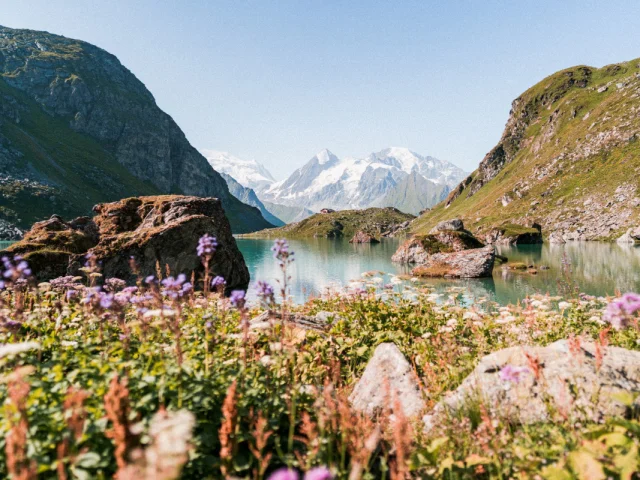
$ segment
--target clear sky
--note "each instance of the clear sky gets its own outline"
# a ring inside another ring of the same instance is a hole
[[[91,42],[113,53],[149,87],[161,108],[173,116],[194,146],[228,151],[236,155],[261,161],[280,179],[325,147],[340,156],[361,156],[388,146],[404,146],[420,153],[449,160],[468,170],[474,169],[487,151],[497,143],[508,116],[511,101],[527,88],[557,70],[579,64],[599,66],[640,57],[640,1],[470,1],[437,1],[205,0],[0,0],[0,25],[44,30]]]

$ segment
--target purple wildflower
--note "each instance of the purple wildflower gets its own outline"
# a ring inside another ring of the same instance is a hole
[[[268,480],[299,480],[299,475],[295,470],[288,468],[282,468],[273,472],[268,478]]]
[[[217,239],[205,233],[199,240],[197,248],[197,253],[200,258],[204,261],[208,261],[212,257],[216,250],[218,246]]]
[[[114,302],[114,295],[110,293],[100,292],[99,293],[99,304],[102,309],[107,310],[111,308]]]
[[[65,294],[67,301],[69,301],[78,297],[79,294],[77,290],[73,289],[68,289]]]
[[[327,467],[323,466],[319,466],[311,469],[306,472],[304,476],[304,480],[330,480],[334,478],[331,472]]]
[[[179,274],[177,278],[169,277],[161,281],[163,288],[162,293],[167,296],[173,299],[180,298],[191,291],[192,287],[191,283],[186,282],[186,278],[185,274]]]
[[[211,285],[212,289],[218,289],[222,288],[227,285],[225,279],[221,276],[215,276],[211,282]]]
[[[246,301],[245,298],[245,292],[242,290],[234,290],[233,292],[232,290],[230,297],[230,301],[235,308],[242,309],[244,306]]]
[[[284,265],[294,261],[293,257],[294,253],[293,251],[289,250],[289,245],[286,239],[276,239],[272,248],[271,249],[274,253],[274,258],[278,260],[281,267],[286,266]]]
[[[520,366],[505,365],[499,372],[499,376],[502,381],[514,383],[519,383],[522,376],[530,371],[528,367]]]
[[[156,279],[155,276],[151,275],[149,275],[145,278],[144,282],[148,285],[150,285],[156,283]]]
[[[274,291],[273,287],[266,282],[262,281],[258,281],[256,285],[256,291],[258,296],[265,304],[270,305],[274,303]]]
[[[634,316],[640,311],[640,294],[629,292],[610,302],[604,314],[603,319],[611,324],[616,329],[622,329],[629,325]]]
[[[56,291],[62,292],[66,291],[70,289],[77,290],[83,287],[76,281],[76,277],[70,276],[63,276],[50,280],[49,284],[50,284],[52,289]]]
[[[2,277],[6,279],[5,283],[16,282],[22,280],[26,281],[30,279],[32,272],[27,262],[23,260],[21,256],[16,255],[13,259],[5,256],[1,259],[3,264],[4,270],[2,273]]]

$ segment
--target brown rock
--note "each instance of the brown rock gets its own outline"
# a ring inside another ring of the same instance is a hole
[[[101,265],[104,278],[117,277],[132,283],[137,279],[129,265],[131,256],[135,258],[142,276],[155,275],[157,263],[164,274],[167,268],[171,275],[196,273],[196,278],[200,278],[203,267],[195,249],[199,239],[204,233],[216,237],[219,245],[211,263],[211,274],[225,277],[228,290],[247,288],[249,280],[249,274],[243,258],[236,244],[220,201],[214,198],[167,195],[160,196],[128,198],[117,202],[97,205],[93,208],[97,215],[91,220],[83,216],[68,223],[57,217],[35,224],[22,241],[10,246],[9,253],[22,253],[31,264],[39,280],[45,280],[68,274],[78,274],[88,252],[94,254]]]
[[[425,263],[416,267],[412,270],[412,274],[416,276],[435,277],[472,278],[491,277],[495,259],[495,252],[492,246],[473,249],[449,253],[439,253],[431,255],[427,258]]]
[[[363,231],[358,231],[352,238],[349,242],[352,243],[380,243],[380,241],[376,238],[369,234]]]
[[[392,261],[402,263],[409,263],[422,264],[426,263],[432,254],[441,253],[448,253],[483,247],[485,245],[478,240],[471,234],[465,231],[445,230],[433,234],[413,236],[401,245],[392,257]]]

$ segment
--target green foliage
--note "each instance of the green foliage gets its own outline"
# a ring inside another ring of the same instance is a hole
[[[376,346],[383,342],[394,342],[413,364],[419,377],[425,381],[424,398],[432,405],[469,375],[480,357],[498,349],[523,343],[543,345],[570,336],[597,338],[602,328],[594,316],[604,307],[600,300],[576,301],[562,312],[550,308],[555,300],[541,296],[532,307],[510,307],[511,323],[502,322],[500,314],[480,313],[453,303],[438,305],[428,296],[407,286],[403,294],[378,295],[372,278],[368,294],[357,296],[341,295],[312,301],[293,310],[309,314],[324,311],[334,312],[336,320],[325,333],[276,324],[273,329],[253,330],[245,341],[239,314],[213,297],[207,300],[200,295],[179,306],[179,338],[169,324],[170,318],[138,315],[131,307],[123,317],[116,313],[95,314],[75,303],[68,303],[45,287],[30,296],[24,322],[18,333],[0,333],[0,342],[38,341],[42,349],[0,359],[1,372],[5,377],[18,366],[34,368],[28,378],[31,388],[28,399],[29,451],[39,465],[40,478],[56,478],[56,448],[65,436],[64,398],[69,386],[89,392],[86,424],[77,446],[84,454],[71,462],[81,478],[109,478],[115,471],[113,443],[105,434],[111,427],[106,418],[103,400],[113,376],[128,377],[133,420],[146,432],[151,416],[161,408],[191,410],[197,420],[192,453],[183,473],[184,478],[220,478],[220,431],[222,405],[230,383],[237,381],[238,426],[234,437],[233,474],[252,478],[259,462],[253,453],[257,415],[265,417],[269,436],[266,449],[273,454],[269,469],[285,464],[304,469],[317,464],[329,465],[342,479],[350,475],[353,442],[364,433],[354,427],[358,417],[345,417],[342,408],[329,405],[345,396],[362,373]],[[622,476],[637,469],[640,423],[636,420],[615,419],[603,425],[544,424],[525,427],[501,422],[489,433],[481,410],[470,405],[468,413],[444,426],[445,437],[421,434],[417,424],[410,465],[415,475],[440,478],[531,475],[542,471],[545,477],[584,478],[583,466]],[[364,469],[368,478],[381,477],[393,460],[392,438],[386,436]],[[638,350],[640,332],[634,328],[610,333],[609,344]],[[317,443],[309,443],[304,433],[306,411],[319,430]],[[6,472],[4,445],[0,439],[0,472]],[[10,415],[0,419],[3,432],[10,428]],[[0,383],[0,400],[6,401],[6,383]],[[328,385],[333,385],[337,396],[332,400]],[[4,293],[4,302],[17,300]]]
[[[396,209],[390,208],[370,208],[362,210],[344,210],[327,213],[318,213],[301,221],[280,228],[264,230],[244,236],[256,238],[262,237],[273,238],[279,237],[294,238],[324,237],[331,238],[350,238],[357,232],[361,230],[375,236],[381,233],[390,226],[403,223],[415,219],[413,215],[403,213]]]

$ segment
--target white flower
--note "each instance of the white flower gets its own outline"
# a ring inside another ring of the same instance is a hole
[[[572,304],[568,302],[564,301],[560,301],[562,302],[559,302],[558,306],[561,310],[565,310],[566,309],[571,308]]]
[[[0,345],[0,358],[16,355],[27,351],[36,350],[40,349],[40,345],[38,342],[30,341],[31,342],[26,342],[10,344]]]
[[[64,347],[76,347],[78,344],[78,342],[74,341],[63,341],[65,340],[61,341],[61,345]]]
[[[476,321],[481,320],[482,317],[477,313],[473,311],[466,311],[463,315],[463,319],[466,320],[471,320]]]
[[[156,310],[151,310],[146,312],[143,316],[144,318],[159,317],[167,317],[174,316],[178,313],[174,310],[166,309],[154,309]]]

